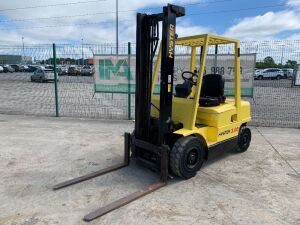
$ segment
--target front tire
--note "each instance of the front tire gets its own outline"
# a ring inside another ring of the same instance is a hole
[[[276,78],[277,80],[281,80],[282,76],[281,75],[277,75]]]
[[[243,125],[240,129],[238,137],[238,145],[236,151],[239,153],[245,152],[249,148],[251,140],[251,131],[248,127],[244,126]]]
[[[256,78],[259,80],[263,80],[263,75],[262,77],[261,75]]]
[[[188,179],[195,176],[197,172],[201,167],[204,161],[205,157],[205,147],[203,143],[197,137],[190,136],[186,137],[182,137],[177,140],[174,145],[170,153],[170,168],[174,175],[181,177],[185,179]]]

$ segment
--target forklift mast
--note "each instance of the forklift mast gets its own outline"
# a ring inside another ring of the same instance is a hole
[[[153,60],[159,41],[159,22],[162,21],[162,38],[161,42],[162,46],[161,72],[160,85],[160,98],[158,132],[157,137],[154,144],[157,146],[163,145],[165,136],[169,131],[169,125],[171,122],[173,86],[175,41],[176,19],[177,18],[185,15],[185,9],[182,7],[169,4],[163,8],[163,13],[149,15],[138,13],[137,15],[136,50],[136,86],[135,109],[135,138],[149,143],[151,140],[151,122],[150,113],[152,104],[151,99],[152,76]]]

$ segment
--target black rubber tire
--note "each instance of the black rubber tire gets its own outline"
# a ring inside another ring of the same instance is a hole
[[[256,78],[259,80],[263,80],[263,75],[262,77],[261,75]]]
[[[245,152],[249,148],[251,140],[251,131],[248,127],[244,126],[243,125],[240,129],[238,137],[238,145],[236,149],[236,150],[238,153],[242,153]]]
[[[177,140],[174,145],[170,153],[170,167],[173,174],[177,176],[181,177],[185,179],[188,179],[195,176],[197,172],[201,167],[205,159],[205,147],[201,140],[199,138],[191,136],[187,136],[189,137],[182,137]],[[187,162],[189,155],[195,153],[195,164],[189,166]]]
[[[136,156],[135,145],[135,130],[133,130],[132,134],[131,132],[130,147],[130,157],[133,158]]]
[[[276,78],[277,80],[281,80],[282,78],[282,76],[281,75],[277,75]]]

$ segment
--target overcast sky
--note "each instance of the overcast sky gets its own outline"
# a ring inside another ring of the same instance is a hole
[[[178,19],[177,33],[181,36],[185,36],[197,34],[211,33],[239,38],[243,40],[297,39],[300,39],[300,0],[180,0],[176,1],[154,0],[119,0],[119,38],[121,43],[125,43],[129,41],[135,41],[135,17],[137,11],[141,12],[154,13],[161,12],[161,7],[167,3],[173,3],[186,6],[186,16],[182,18]],[[1,44],[21,44],[24,36],[24,42],[28,44],[47,43],[80,43],[83,37],[84,43],[110,43],[115,42],[115,0],[0,0],[0,38]]]

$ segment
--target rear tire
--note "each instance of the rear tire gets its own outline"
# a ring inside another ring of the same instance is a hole
[[[249,148],[251,140],[251,131],[248,127],[244,126],[243,125],[240,129],[238,137],[238,145],[236,151],[239,153],[245,152]]]
[[[174,145],[170,153],[170,168],[174,175],[187,179],[195,176],[197,172],[201,167],[204,161],[205,157],[205,147],[199,138],[191,136],[186,137],[182,137],[177,140]]]
[[[281,80],[282,76],[281,75],[277,75],[276,78],[277,80]]]
[[[258,80],[262,80],[263,79],[263,75],[262,77],[261,75],[257,77]]]

